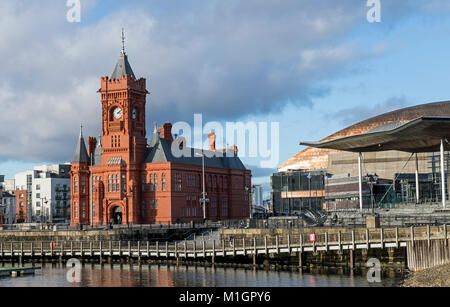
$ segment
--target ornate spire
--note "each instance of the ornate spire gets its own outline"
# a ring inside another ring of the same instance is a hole
[[[125,54],[125,39],[124,28],[122,28],[122,54]]]
[[[122,75],[130,75],[134,77],[136,80],[136,78],[130,64],[129,65],[127,54],[126,56],[125,49],[125,37],[124,30],[122,27],[122,49],[117,63],[114,71],[111,77],[111,79],[121,79]]]
[[[75,163],[87,163],[89,162],[89,158],[85,144],[82,131],[83,125],[82,127],[82,123],[80,126],[80,133],[78,143],[76,148],[74,157],[72,162]]]

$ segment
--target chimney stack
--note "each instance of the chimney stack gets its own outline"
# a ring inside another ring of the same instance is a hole
[[[216,150],[215,144],[216,138],[216,136],[214,132],[212,132],[208,135],[209,145],[209,150],[214,151]]]
[[[161,127],[161,138],[166,140],[170,143],[174,142],[173,141],[172,133],[171,132],[172,128],[172,124],[171,123],[167,123],[162,126],[164,127]]]
[[[97,139],[94,137],[88,137],[88,155],[90,156],[94,153],[97,143]]]

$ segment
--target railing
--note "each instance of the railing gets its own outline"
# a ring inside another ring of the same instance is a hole
[[[336,232],[316,233],[313,241],[310,233],[301,233],[297,235],[288,234],[281,236],[263,236],[248,238],[233,238],[217,240],[203,240],[199,242],[192,240],[165,242],[135,241],[69,241],[35,242],[0,242],[0,258],[20,256],[19,257],[39,256],[44,257],[124,256],[133,257],[173,257],[177,258],[251,255],[274,253],[309,252],[335,250],[348,250],[393,247],[405,247],[410,241],[413,245],[417,241],[428,241],[428,245],[433,240],[445,240],[448,247],[448,227],[445,225],[441,227],[418,227],[386,229],[341,231]]]

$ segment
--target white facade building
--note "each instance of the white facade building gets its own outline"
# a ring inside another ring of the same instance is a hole
[[[0,191],[1,195],[2,194],[0,202],[1,218],[0,224],[15,224],[16,222],[16,200],[15,195],[9,192],[5,191]]]
[[[22,172],[15,175],[15,180],[16,190],[27,190],[27,222],[58,223],[63,223],[70,222],[70,182],[69,173],[71,164],[57,164],[53,165],[37,166],[31,171]]]

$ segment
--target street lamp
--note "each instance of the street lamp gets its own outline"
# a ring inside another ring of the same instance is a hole
[[[41,200],[41,216],[40,221],[42,224],[42,217],[46,218],[45,219],[45,223],[46,221],[47,223],[46,204],[49,202],[46,197],[42,198],[37,198]]]
[[[202,198],[199,200],[202,202],[203,210],[203,222],[207,221],[206,220],[206,203],[210,200],[206,198],[207,192],[206,194],[205,185],[205,171],[204,154],[202,149],[202,153],[195,153],[195,155],[199,157],[201,156],[202,158]]]
[[[311,173],[308,173],[307,177],[308,181],[309,193],[309,209],[312,210],[311,199],[312,198],[311,191],[311,181],[312,177]]]
[[[370,187],[371,193],[371,202],[372,214],[374,214],[374,200],[373,187],[377,182],[378,178],[377,174],[373,175],[367,175],[368,183]]]

